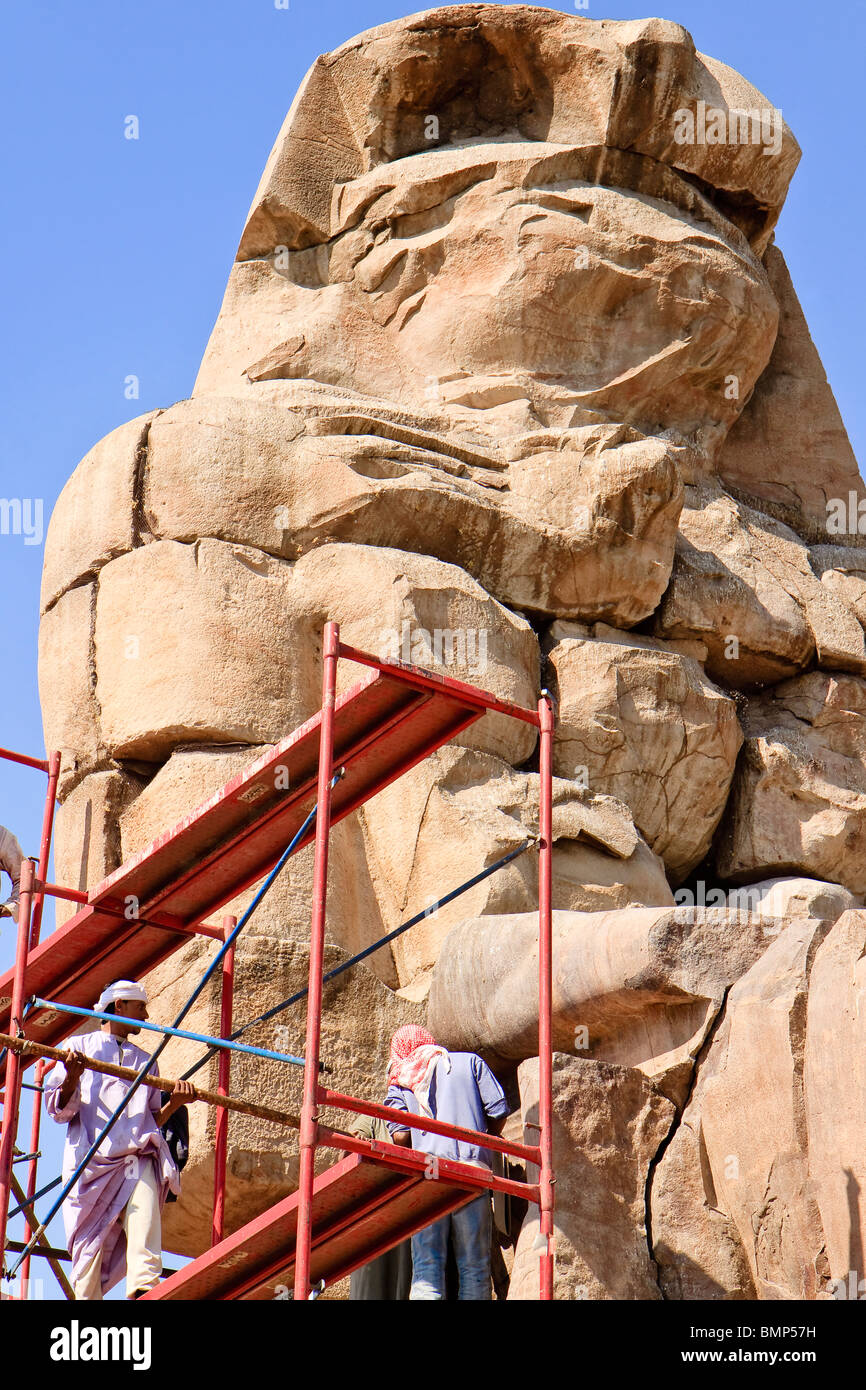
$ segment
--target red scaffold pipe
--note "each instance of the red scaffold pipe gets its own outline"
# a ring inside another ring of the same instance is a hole
[[[309,1276],[312,1239],[312,1207],[318,1112],[318,1086],[328,859],[334,750],[334,724],[339,636],[339,624],[327,622],[324,629],[322,706],[319,759],[313,897],[308,982],[308,1002],[305,1049],[304,1093],[301,1115],[298,1214],[294,1300],[308,1300],[310,1290]]]

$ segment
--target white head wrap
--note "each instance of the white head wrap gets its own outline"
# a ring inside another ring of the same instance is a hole
[[[107,1005],[112,1004],[120,1000],[132,1000],[147,1003],[148,999],[144,986],[137,982],[129,980],[118,980],[107,986],[100,996],[95,1007],[97,1011],[104,1012]]]

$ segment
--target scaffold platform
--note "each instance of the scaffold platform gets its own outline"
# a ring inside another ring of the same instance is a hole
[[[552,1297],[553,1186],[550,1097],[552,705],[544,692],[532,711],[457,680],[372,656],[341,643],[336,623],[325,625],[322,707],[310,720],[264,753],[184,819],[86,893],[45,882],[60,757],[43,762],[0,750],[0,754],[46,770],[49,778],[40,864],[24,863],[15,968],[0,977],[0,1033],[54,1048],[82,1023],[61,1006],[89,1009],[106,985],[119,978],[139,979],[196,935],[215,939],[223,972],[222,1040],[230,1036],[233,959],[229,931],[206,920],[294,853],[316,841],[304,1068],[304,1102],[299,1120],[301,1165],[299,1189],[227,1238],[223,1233],[227,1111],[219,1111],[212,1248],[147,1294],[148,1301],[183,1299],[265,1299],[277,1284],[292,1279],[295,1298],[308,1298],[314,1284],[333,1282],[486,1189],[516,1192],[540,1206],[547,1247],[541,1255],[541,1298]],[[516,1144],[420,1118],[322,1088],[319,1057],[328,846],[331,827],[486,714],[516,718],[540,731],[539,952],[541,1095],[539,1146]],[[396,1145],[372,1143],[320,1124],[322,1105],[404,1121],[407,1127],[473,1140],[538,1166],[539,1182],[512,1182],[473,1166],[440,1160],[432,1181],[426,1154]],[[10,1040],[4,1059],[4,1099],[0,1145],[0,1241],[5,1271],[6,1227],[23,1072],[34,1058],[19,1054]],[[40,942],[38,929],[46,896],[65,898],[78,906],[75,916]],[[337,662],[342,658],[368,667],[363,679],[338,698],[336,694]],[[349,1155],[315,1177],[315,1154],[318,1147],[340,1148]],[[220,1095],[228,1092],[229,1052],[220,1052]],[[36,1233],[23,1258],[42,1253]],[[29,1198],[36,1192],[35,1163],[27,1181]],[[57,1008],[32,1004],[37,999],[53,1001]],[[33,1133],[38,1138],[38,1097]]]

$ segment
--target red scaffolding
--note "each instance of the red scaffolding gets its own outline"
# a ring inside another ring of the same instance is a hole
[[[553,1181],[551,1111],[552,704],[545,692],[531,711],[460,681],[397,662],[386,662],[341,643],[337,624],[327,623],[324,636],[322,705],[318,713],[87,894],[46,883],[60,755],[45,762],[0,750],[0,755],[42,769],[49,775],[39,865],[24,861],[15,967],[0,979],[0,1032],[55,1046],[76,1027],[76,1019],[58,1009],[29,1004],[36,998],[87,1008],[112,979],[143,976],[197,933],[224,942],[235,920],[217,928],[204,920],[272,870],[315,806],[317,816],[295,849],[315,841],[315,853],[298,1190],[226,1238],[224,1232],[228,1111],[217,1110],[212,1248],[149,1292],[146,1299],[271,1299],[292,1280],[295,1298],[310,1298],[312,1287],[334,1282],[486,1189],[520,1196],[540,1207],[540,1297],[550,1300],[553,1290]],[[320,1047],[329,835],[332,826],[483,716],[505,715],[530,724],[539,731],[539,1143],[520,1144],[412,1116],[321,1086]],[[518,1182],[470,1165],[439,1159],[433,1174],[424,1152],[355,1137],[320,1123],[324,1107],[392,1119],[408,1127],[479,1143],[537,1168],[537,1181]],[[32,1059],[10,1047],[6,1054],[3,1114],[0,1129],[0,1246],[5,1260],[7,1212],[16,1183],[12,1171],[23,1071]],[[42,943],[39,928],[46,894],[76,901],[80,910]],[[232,1031],[233,951],[222,960],[221,1038]],[[337,699],[337,665],[343,658],[368,668],[361,681]],[[315,1177],[318,1147],[342,1150],[347,1156]],[[218,1091],[228,1094],[230,1052],[222,1051]],[[30,1160],[28,1198],[36,1191],[36,1160]]]

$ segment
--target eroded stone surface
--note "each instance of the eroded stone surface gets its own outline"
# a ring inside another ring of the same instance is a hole
[[[56,814],[54,830],[55,879],[60,884],[83,892],[93,888],[120,866],[124,857],[119,830],[120,818],[124,810],[141,792],[144,783],[141,777],[115,769],[86,776],[66,798]],[[62,925],[79,910],[74,903],[59,898],[54,900],[56,926]]]
[[[866,892],[864,849],[866,845],[866,682],[856,677],[815,671],[749,700],[741,715],[746,738],[718,848],[717,865],[721,878],[743,881],[768,871],[794,871],[840,884],[858,896]]]
[[[755,507],[776,516],[808,540],[832,542],[840,511],[837,503],[844,502],[847,531],[851,512],[850,495],[854,494],[853,513],[856,525],[866,492],[845,428],[779,246],[771,245],[762,258],[780,311],[779,328],[771,357],[739,419],[727,436],[718,460],[718,474],[724,485]],[[856,532],[853,539],[842,543],[863,544]]]
[[[119,818],[119,835],[124,861],[144,851],[159,836],[172,829],[241,771],[249,768],[268,749],[247,747],[221,750],[215,747],[179,748]],[[330,843],[327,939],[353,953],[371,944],[386,932],[365,857],[361,829],[353,816],[332,827]],[[313,879],[314,852],[309,846],[290,858],[245,929],[248,934],[305,942],[309,940]],[[385,947],[369,958],[369,968],[391,987],[399,983],[390,947]],[[257,883],[226,903],[211,920],[218,923],[228,916],[241,917],[261,885]]]
[[[191,542],[204,535],[258,548],[291,560],[327,542],[349,542],[436,555],[462,567],[504,604],[554,613],[565,612],[632,623],[650,613],[669,577],[682,494],[678,465],[666,445],[629,430],[600,424],[571,432],[567,449],[555,449],[552,436],[537,436],[510,448],[459,431],[427,406],[415,411],[332,389],[302,392],[288,381],[280,397],[253,391],[241,398],[201,395],[165,411],[150,428],[143,480],[143,521],[152,537]]]
[[[106,562],[132,548],[138,539],[138,490],[151,424],[160,412],[148,412],[124,424],[100,441],[81,461],[64,488],[54,508],[46,540],[40,608],[44,611],[64,592],[84,578],[96,574]]]
[[[829,1292],[831,1271],[810,1150],[808,1105],[804,1071],[808,1046],[807,1007],[813,966],[822,940],[855,914],[846,914],[835,927],[809,919],[793,922],[732,989],[682,1120],[691,1135],[672,1142],[657,1168],[652,1190],[653,1232],[666,1286],[703,1289],[701,1297],[714,1296],[707,1281],[726,1283],[734,1296],[768,1299],[814,1298]],[[844,1006],[845,997],[837,991],[833,1007]],[[710,1260],[702,1253],[719,1241]],[[838,1159],[828,1166],[838,1172]]]
[[[866,912],[850,911],[841,916],[817,947],[811,969],[806,1011],[806,1033],[803,1078],[809,1171],[818,1205],[831,1281],[840,1281],[846,1297],[852,1298],[850,1271],[856,1271],[855,1285],[858,1296],[863,1296],[864,1247],[863,1192],[866,1185],[866,1139],[863,1107],[858,1103],[864,1087],[864,963],[866,959]],[[839,1285],[830,1284],[835,1297],[841,1296]]]
[[[669,1131],[675,1107],[636,1069],[553,1054],[553,1141],[556,1176],[554,1297],[558,1299],[657,1299],[661,1297],[648,1249],[645,1222],[645,1192],[650,1162]],[[530,1207],[517,1242],[508,1300],[530,1300],[539,1298],[538,1210]],[[519,1078],[525,1143],[537,1143],[538,1103],[538,1058],[521,1063]]]
[[[367,803],[360,813],[367,859],[384,922],[389,930],[423,910],[538,832],[538,777],[518,772],[499,760],[474,750],[446,747]],[[626,806],[610,797],[590,795],[563,778],[554,782],[553,902],[556,908],[587,911],[644,904],[673,904],[673,898],[662,865],[636,830]],[[392,944],[400,983],[420,998],[426,991],[444,939],[456,925],[476,916],[528,912],[538,902],[538,854],[534,847],[455,901],[438,910]]]
[[[673,578],[654,619],[654,630],[659,637],[698,639],[708,647],[707,672],[723,685],[741,688],[778,682],[804,668],[816,657],[823,667],[866,673],[866,648],[861,627],[850,607],[816,579],[805,544],[785,525],[714,488],[688,489],[687,505],[683,508]]]
[[[39,634],[39,689],[46,749],[62,753],[59,792],[62,799],[86,773],[102,766],[106,758],[101,732],[98,706],[94,689],[93,630],[96,588],[94,584],[84,584],[63,595],[41,620]]]
[[[813,568],[820,578],[823,585],[853,612],[862,626],[866,626],[866,550],[848,545],[814,545],[809,552]]]
[[[780,918],[807,917],[834,921],[846,911],[863,906],[863,900],[838,883],[831,883],[816,879],[799,877],[778,877],[751,883],[729,890],[728,905],[731,909],[756,913],[761,916]]]
[[[106,565],[99,579],[94,647],[103,736],[114,756],[160,760],[181,743],[196,741],[264,743],[277,741],[319,708],[321,635],[326,619],[342,620],[343,641],[375,654],[399,658],[402,641],[408,641],[411,656],[423,653],[426,666],[475,683],[521,705],[534,705],[539,657],[536,639],[528,623],[496,603],[462,571],[426,557],[363,546],[323,547],[290,564],[248,548],[207,539],[190,544],[158,541]],[[528,725],[494,713],[459,737],[519,763],[531,753],[536,736]],[[357,672],[345,662],[340,669],[340,689],[357,682]]]
[[[705,858],[714,831],[721,817],[742,738],[733,701],[707,679],[698,661],[649,638],[638,638],[596,625],[592,641],[573,635],[567,623],[553,624],[548,641],[558,714],[554,768],[561,777],[584,778],[592,791],[615,796],[625,802],[652,849],[662,857],[675,884]]]
[[[800,151],[787,128],[781,129],[777,156],[767,159],[760,144],[677,142],[675,115],[680,106],[692,109],[711,90],[719,108],[768,107],[766,99],[726,65],[696,53],[690,35],[679,25],[657,19],[600,24],[534,7],[465,5],[437,9],[373,29],[316,60],[279,134],[254,201],[238,255],[260,257],[276,242],[307,246],[326,240],[332,229],[331,183],[356,179],[364,170],[429,148],[431,137],[426,115],[437,114],[438,139],[443,143],[515,129],[522,138],[633,150],[692,174],[729,196],[724,206],[738,217],[736,193],[748,189],[752,201],[768,209],[753,231],[758,240],[777,215]],[[322,161],[308,180],[301,179],[303,154],[309,141],[323,145]]]

